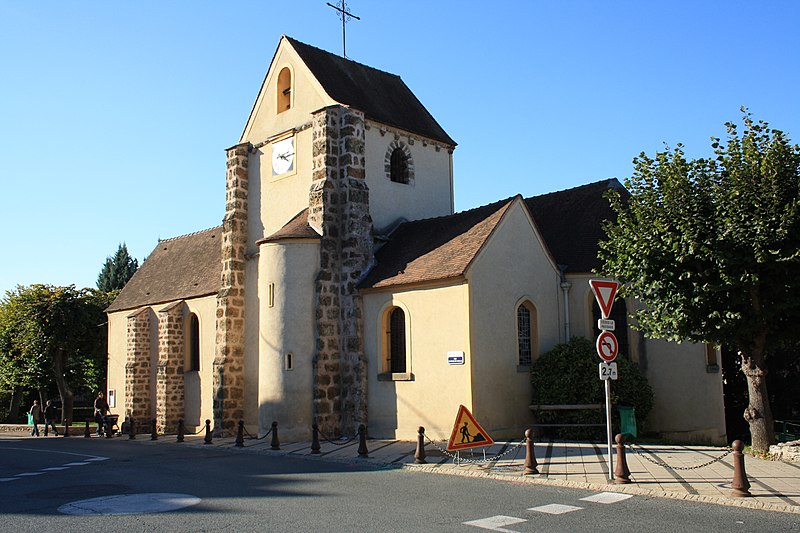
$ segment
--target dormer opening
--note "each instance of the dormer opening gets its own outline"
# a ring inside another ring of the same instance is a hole
[[[285,67],[279,72],[277,83],[277,113],[280,113],[291,108],[292,78],[291,70],[287,67]]]

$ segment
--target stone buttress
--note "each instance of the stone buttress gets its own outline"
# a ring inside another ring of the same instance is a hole
[[[320,254],[320,269],[316,282],[316,343],[314,359],[314,414],[320,429],[330,435],[354,434],[360,423],[366,423],[366,362],[363,344],[363,324],[362,301],[357,291],[357,283],[370,265],[373,257],[371,218],[369,214],[369,193],[365,178],[365,133],[363,113],[343,106],[331,106],[315,113],[313,118],[312,181],[309,198],[308,224],[321,233]]]
[[[180,301],[158,311],[158,365],[156,377],[156,424],[159,433],[168,434],[177,432],[178,420],[184,417],[184,365],[186,357],[186,347],[184,331],[185,320],[183,315],[184,303]],[[143,432],[150,427],[151,420],[144,420],[136,419],[138,431]]]
[[[139,424],[152,418],[151,363],[150,308],[144,308],[127,317],[127,355],[125,371],[125,395],[124,418],[133,417]]]
[[[238,423],[244,417],[244,401],[245,289],[245,256],[247,241],[248,173],[249,143],[243,143],[227,149],[226,192],[226,212],[223,221],[222,244],[222,277],[221,288],[217,296],[216,315],[216,351],[213,363],[213,432],[218,435],[234,435]]]

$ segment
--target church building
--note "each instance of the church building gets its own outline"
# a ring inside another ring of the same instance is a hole
[[[160,432],[174,432],[181,418],[192,431],[210,419],[216,433],[232,434],[241,419],[249,432],[264,435],[277,420],[282,441],[308,440],[315,422],[327,436],[353,435],[360,423],[368,425],[370,437],[413,439],[421,425],[432,439],[448,438],[459,405],[467,406],[493,438],[518,438],[532,421],[530,366],[540,354],[575,335],[594,339],[597,311],[588,282],[597,263],[597,244],[603,235],[601,223],[614,215],[602,195],[609,187],[625,191],[615,178],[530,198],[516,196],[463,212],[454,213],[453,141],[400,78],[283,36],[280,41],[239,142],[227,150],[225,213],[221,226],[160,242],[107,310],[109,321],[108,393],[113,411],[143,426],[155,418]],[[655,393],[655,406],[648,419],[648,429],[678,438],[725,442],[724,409],[717,351],[703,345],[648,340],[621,324],[636,301],[616,301],[621,353],[642,367]]]

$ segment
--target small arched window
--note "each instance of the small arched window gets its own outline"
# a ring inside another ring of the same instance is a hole
[[[291,108],[292,76],[290,69],[288,67],[284,67],[279,73],[277,83],[277,113],[280,113]]]
[[[191,313],[189,317],[189,352],[188,371],[200,371],[200,335],[199,320],[196,314]]]
[[[538,345],[537,330],[538,326],[536,309],[533,305],[526,301],[521,304],[517,307],[518,358],[518,362],[519,366],[530,366],[538,350]]]
[[[403,149],[398,147],[391,152],[390,167],[390,178],[392,182],[407,184],[409,183],[409,172],[408,157]]]
[[[389,327],[388,338],[389,336],[388,355],[389,371],[392,373],[406,373],[406,347],[405,324],[405,313],[401,308],[396,307],[390,312],[389,321]]]

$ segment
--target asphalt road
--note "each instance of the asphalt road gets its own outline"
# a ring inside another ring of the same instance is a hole
[[[779,513],[636,496],[606,504],[613,496],[599,496],[600,502],[581,499],[598,497],[597,492],[392,469],[378,469],[354,462],[345,464],[183,445],[175,443],[75,437],[26,439],[0,437],[0,531],[74,532],[113,531],[224,532],[267,531],[284,532],[395,531],[411,532],[484,531],[574,531],[755,532],[800,531],[800,515]],[[65,513],[94,513],[99,511],[132,512],[124,515],[78,515]],[[153,512],[157,505],[173,506],[173,511]],[[547,514],[572,509],[562,514]]]

